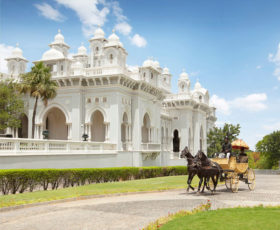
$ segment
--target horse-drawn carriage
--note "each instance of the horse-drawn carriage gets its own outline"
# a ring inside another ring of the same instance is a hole
[[[253,169],[249,168],[248,163],[238,163],[236,157],[234,156],[229,158],[212,158],[211,161],[218,163],[222,169],[222,173],[224,173],[225,177],[225,184],[227,188],[227,189],[231,189],[232,192],[237,192],[239,187],[239,181],[242,181],[249,185],[248,186],[250,190],[254,190],[255,186],[255,173]]]

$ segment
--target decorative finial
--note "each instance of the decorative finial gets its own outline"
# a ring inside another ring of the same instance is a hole
[[[16,46],[17,47],[19,47],[19,43],[17,41]]]
[[[115,29],[113,29],[112,32],[115,33]]]
[[[58,33],[61,33],[61,31],[62,30],[58,29]]]

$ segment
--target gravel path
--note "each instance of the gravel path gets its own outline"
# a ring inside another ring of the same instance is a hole
[[[90,230],[94,229],[101,230],[111,229],[116,230],[126,230],[140,229],[158,218],[183,209],[189,210],[210,199],[213,208],[254,205],[264,204],[265,205],[280,205],[280,175],[257,175],[255,191],[250,192],[246,184],[240,181],[240,189],[238,193],[232,193],[226,190],[224,185],[219,187],[217,193],[212,196],[208,191],[204,194],[188,193],[184,190],[176,190],[163,192],[159,192],[97,198],[62,203],[43,205],[0,212],[0,222],[1,230],[21,230],[26,229],[39,230]]]

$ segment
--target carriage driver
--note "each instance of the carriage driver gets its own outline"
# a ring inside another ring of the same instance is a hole
[[[227,135],[224,140],[224,142],[222,146],[222,152],[227,156],[225,157],[230,158],[232,149],[231,142],[230,144],[229,139]]]

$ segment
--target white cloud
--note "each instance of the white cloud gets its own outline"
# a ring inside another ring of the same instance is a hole
[[[97,26],[103,26],[106,21],[106,18],[110,11],[108,7],[104,6],[105,2],[106,1],[94,0],[78,0],[80,1],[74,0],[56,0],[56,2],[62,5],[75,11],[79,18],[82,23],[82,29],[84,33],[87,37],[92,35],[94,31]]]
[[[8,71],[7,65],[7,61],[4,59],[6,58],[10,56],[11,56],[12,52],[15,47],[9,46],[6,45],[2,43],[1,45],[0,43],[0,72],[5,73],[9,72]]]
[[[119,22],[126,21],[127,19],[127,17],[123,15],[123,11],[121,7],[120,7],[118,2],[116,1],[112,2],[111,4],[113,11],[113,13]]]
[[[243,97],[239,97],[230,102],[231,106],[235,108],[237,108],[248,111],[255,112],[263,110],[267,108],[267,106],[263,103],[267,100],[267,96],[265,93],[262,93],[258,94],[251,94],[247,96]]]
[[[41,12],[39,13],[45,17],[45,18],[50,19],[56,21],[63,21],[64,17],[59,11],[55,9],[50,5],[46,3],[41,3],[43,4],[35,4],[35,7]]]
[[[275,69],[273,75],[277,77],[280,82],[280,43],[279,43],[276,54],[274,55],[270,53],[268,56],[268,59],[269,61],[274,63],[275,65]]]
[[[230,115],[233,109],[241,110],[251,112],[256,112],[264,110],[267,108],[265,102],[267,99],[267,95],[264,93],[260,93],[258,94],[251,94],[243,97],[239,97],[232,100],[227,100],[216,95],[213,95],[210,100],[210,103],[215,107],[216,107],[218,112],[220,112],[225,115]]]
[[[115,30],[119,32],[124,35],[129,35],[132,29],[132,27],[126,22],[122,22],[115,25]]]
[[[216,110],[226,115],[229,115],[230,113],[230,108],[229,104],[225,99],[221,98],[216,95],[213,95],[210,100],[210,104],[218,109]]]
[[[145,47],[147,43],[144,37],[140,36],[139,34],[135,34],[132,38],[130,38],[132,44],[137,46],[140,47]]]
[[[263,66],[260,65],[256,66],[256,69],[261,69],[262,67]]]

